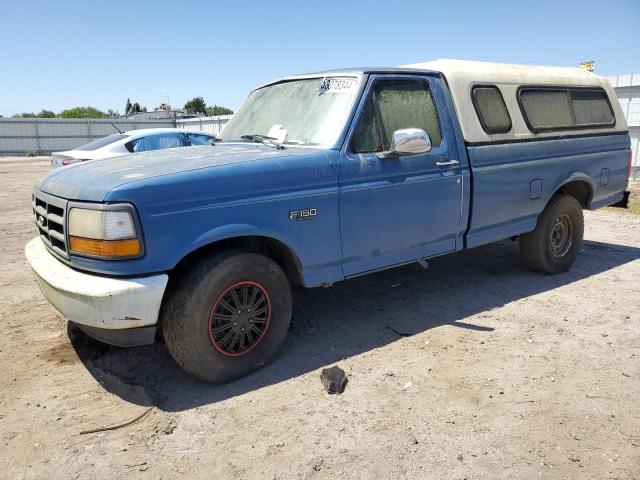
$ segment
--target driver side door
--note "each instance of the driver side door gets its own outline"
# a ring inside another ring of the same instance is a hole
[[[348,142],[343,150],[340,167],[340,222],[343,257],[343,273],[347,277],[455,250],[461,215],[461,171],[455,138],[440,87],[435,78],[403,75],[374,75],[370,79]],[[393,131],[407,128],[418,128],[426,131],[430,136],[432,147],[429,152],[406,155],[389,155]]]

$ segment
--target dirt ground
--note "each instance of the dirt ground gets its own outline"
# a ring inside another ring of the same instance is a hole
[[[37,290],[23,255],[24,244],[36,234],[30,212],[30,190],[35,178],[49,167],[44,159],[0,159],[0,478],[15,479],[135,478],[338,479],[446,479],[511,478],[640,479],[640,216],[605,211],[586,214],[586,242],[572,271],[554,276],[534,274],[520,266],[516,242],[507,241],[431,261],[428,271],[412,265],[348,281],[329,288],[296,292],[294,326],[281,356],[265,369],[229,385],[212,386],[195,381],[173,364],[163,344],[129,349],[104,346],[72,330]],[[321,368],[339,364],[350,376],[345,393],[338,396],[327,395],[318,379]],[[130,421],[153,407],[133,425],[97,433],[81,432]]]

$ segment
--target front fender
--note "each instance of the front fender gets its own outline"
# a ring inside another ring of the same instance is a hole
[[[263,235],[262,231],[255,225],[238,223],[220,226],[205,232],[195,239],[189,246],[185,256],[198,249],[216,242],[234,237],[253,236]]]
[[[184,236],[184,241],[179,243],[182,247],[179,252],[173,252],[172,256],[173,260],[172,269],[186,257],[196,251],[220,241],[244,237],[262,237],[278,241],[289,249],[298,258],[300,258],[299,252],[297,252],[290,240],[283,237],[277,233],[255,225],[246,223],[237,223],[218,226],[210,229],[202,233],[193,239],[188,234]]]

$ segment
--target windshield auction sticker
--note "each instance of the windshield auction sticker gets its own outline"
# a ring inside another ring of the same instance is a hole
[[[321,80],[318,86],[319,93],[353,93],[355,90],[358,81],[354,78],[348,77],[326,77]]]

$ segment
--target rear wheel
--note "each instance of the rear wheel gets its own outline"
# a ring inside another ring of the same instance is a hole
[[[534,270],[550,273],[557,273],[569,270],[576,259],[581,247],[583,238],[584,224],[582,209],[578,202],[574,197],[566,195],[555,195],[538,218],[536,227],[533,231],[520,236],[520,250],[523,261],[528,267]]]
[[[163,333],[168,350],[178,364],[190,373],[203,380],[213,383],[224,383],[240,377],[265,365],[276,356],[287,335],[291,317],[292,299],[289,282],[281,268],[272,260],[261,255],[239,251],[227,251],[198,264],[176,282],[177,286],[170,294],[163,309]]]

